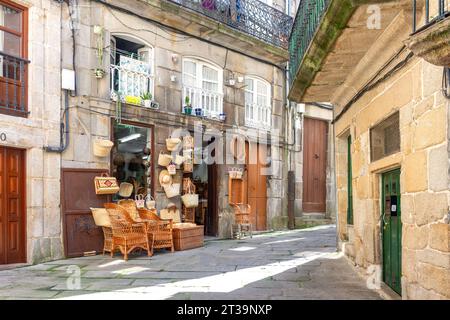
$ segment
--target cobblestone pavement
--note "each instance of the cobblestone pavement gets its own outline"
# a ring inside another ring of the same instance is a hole
[[[253,239],[208,241],[203,248],[173,253],[161,251],[149,258],[145,256],[131,256],[128,262],[123,261],[118,254],[113,259],[108,256],[97,256],[60,260],[32,266],[0,271],[0,299],[154,299],[382,299],[376,292],[368,289],[364,280],[335,249],[335,226],[323,226],[309,229],[271,233],[254,236]]]

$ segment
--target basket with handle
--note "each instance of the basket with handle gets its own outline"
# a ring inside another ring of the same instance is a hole
[[[98,176],[94,178],[94,182],[95,190],[96,194],[100,195],[109,194],[113,194],[117,193],[120,189],[116,178],[108,176],[106,173],[102,173],[101,176]]]
[[[166,140],[166,147],[168,151],[176,151],[179,147],[181,143],[181,140],[178,138],[169,138],[167,139]]]
[[[164,185],[163,187],[166,194],[167,198],[172,198],[177,196],[180,195],[180,190],[181,184],[179,183],[174,183],[170,185]]]
[[[181,198],[181,199],[183,203],[186,208],[193,208],[198,207],[199,200],[198,195],[199,194],[195,194],[195,187],[192,182],[189,182],[186,190],[186,194],[182,195]]]
[[[172,162],[167,166],[167,170],[170,175],[176,175],[176,164]]]
[[[149,194],[148,194],[145,199],[145,206],[147,209],[152,210],[156,208],[156,202],[153,197]]]
[[[136,194],[135,197],[135,203],[137,208],[140,209],[145,208],[145,198],[143,194]]]
[[[172,156],[170,154],[166,154],[161,151],[158,158],[158,165],[165,167],[167,167],[172,161]]]

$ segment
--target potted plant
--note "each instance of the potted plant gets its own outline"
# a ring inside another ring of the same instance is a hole
[[[188,114],[188,115],[192,114],[192,105],[191,105],[189,96],[186,96],[185,99],[185,104],[183,108],[184,108],[184,114]]]
[[[200,117],[203,116],[203,109],[200,107],[196,107],[195,109],[194,107],[195,115]]]
[[[150,92],[146,92],[141,95],[141,98],[143,102],[145,107],[147,108],[151,108],[152,106],[151,107],[152,98],[152,94]]]

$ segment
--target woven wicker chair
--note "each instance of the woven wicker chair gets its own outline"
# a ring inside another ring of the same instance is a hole
[[[230,203],[234,211],[235,222],[231,224],[231,232],[232,238],[235,238],[235,234],[239,240],[247,233],[251,236],[249,237],[252,238],[253,232],[253,226],[250,220],[251,207],[249,204],[237,203]]]
[[[156,213],[156,209],[152,210],[144,209],[138,209],[139,215],[143,220],[147,222],[147,231],[151,237],[152,250],[157,249],[170,248],[171,252],[174,252],[173,235],[173,220],[164,220],[159,217]]]
[[[124,260],[128,260],[128,254],[134,250],[139,248],[147,251],[148,256],[152,256],[152,251],[149,244],[148,236],[146,231],[146,227],[144,223],[137,223],[132,220],[125,209],[117,204],[109,203],[104,205],[110,216],[112,228],[111,258],[114,254],[115,249],[119,249],[124,256]]]
[[[104,242],[103,255],[105,255],[105,252],[113,253],[112,241],[113,237],[112,228],[110,227],[102,227],[104,238]]]

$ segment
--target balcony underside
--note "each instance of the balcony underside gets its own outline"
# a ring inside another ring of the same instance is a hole
[[[414,52],[414,54],[435,65],[446,66],[450,66],[450,17],[447,18],[433,25],[419,33],[412,35],[406,42],[409,49]]]
[[[330,5],[300,65],[292,82],[289,99],[299,102],[329,102],[339,87],[343,84],[347,77],[354,69],[377,39],[391,23],[401,10],[406,9],[411,10],[411,1],[407,0],[398,1],[382,0],[362,0],[358,1],[346,0],[333,0]],[[377,4],[381,11],[381,28],[368,28],[368,22],[373,12],[367,9],[373,4]]]
[[[102,2],[124,9],[146,19],[152,20],[162,24],[167,25],[191,35],[201,38],[216,44],[221,45],[256,58],[263,59],[272,63],[279,64],[288,61],[288,53],[287,49],[270,44],[245,33],[232,28],[213,19],[191,10],[187,9],[169,1],[161,0],[103,0]]]

